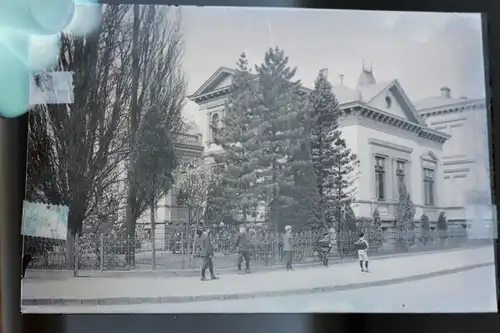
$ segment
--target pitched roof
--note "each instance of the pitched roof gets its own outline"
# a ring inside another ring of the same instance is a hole
[[[397,91],[408,111],[407,117],[412,121],[423,125],[423,121],[418,115],[409,99],[397,80],[393,80],[370,84],[370,82],[375,82],[372,72],[363,68],[360,77],[368,75],[372,78],[367,78],[364,83],[356,88],[352,88],[342,85],[334,85],[332,89],[340,105],[351,103],[360,102],[368,104],[380,94],[387,90],[392,89]],[[236,70],[224,67],[220,67],[197,91],[188,97],[193,100],[202,95],[207,94],[214,90],[218,91],[226,88],[217,88],[219,83],[226,79],[229,75],[234,75]],[[303,91],[307,93],[313,90],[304,86]]]
[[[191,98],[190,99],[202,94],[207,91],[208,91],[210,87],[215,85],[223,79],[229,75],[234,75],[236,71],[233,69],[225,67],[219,67],[210,77],[210,78],[205,81],[205,83],[192,94],[187,98]]]

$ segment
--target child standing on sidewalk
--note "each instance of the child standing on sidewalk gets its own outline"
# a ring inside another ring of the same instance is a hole
[[[355,246],[358,252],[358,256],[360,263],[361,271],[364,272],[369,272],[368,267],[368,243],[364,236],[364,235],[363,231],[359,234],[359,238],[358,240],[355,244]]]

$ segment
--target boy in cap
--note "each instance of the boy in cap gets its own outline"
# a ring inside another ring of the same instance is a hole
[[[358,256],[360,263],[361,271],[364,272],[369,272],[368,267],[368,246],[369,248],[368,243],[364,236],[363,232],[362,231],[359,235],[359,239],[358,240],[355,244],[355,246],[358,252]]]

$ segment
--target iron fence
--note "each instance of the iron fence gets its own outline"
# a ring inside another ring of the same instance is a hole
[[[108,237],[102,234],[90,235],[75,239],[73,270],[115,271],[124,270],[181,270],[199,267],[198,248],[196,238],[192,234],[176,233],[167,233],[163,235],[158,235],[154,241],[149,237],[132,239]],[[399,253],[435,250],[459,247],[469,243],[465,230],[431,231],[415,231],[401,232],[390,230],[383,232],[366,232],[366,237],[370,245],[368,251],[370,256],[376,256]],[[259,268],[283,264],[284,259],[282,235],[267,233],[251,234],[249,250],[253,268]],[[312,263],[320,260],[319,233],[308,231],[293,234],[293,260],[295,264]],[[238,255],[234,234],[221,233],[213,235],[214,259],[218,268],[235,268]],[[32,254],[33,258],[29,268],[34,269],[68,269],[67,246],[54,246],[49,252]],[[341,260],[355,258],[357,254],[354,244],[358,237],[357,232],[344,232],[336,235],[334,245],[329,255],[332,260]]]

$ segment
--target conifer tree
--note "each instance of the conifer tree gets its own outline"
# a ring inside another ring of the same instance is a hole
[[[371,229],[372,227],[371,236],[371,243],[373,243],[373,247],[377,249],[381,247],[384,239],[383,236],[382,223],[380,215],[378,209],[375,209],[373,213],[372,220],[372,224]]]
[[[288,59],[282,49],[274,48],[267,51],[262,64],[256,67],[258,82],[258,105],[255,109],[252,125],[254,137],[252,144],[248,145],[248,152],[252,159],[251,164],[256,166],[255,172],[258,176],[255,189],[259,199],[266,203],[268,212],[268,219],[275,231],[282,230],[283,225],[286,221],[280,218],[280,212],[296,203],[290,193],[300,176],[298,170],[306,170],[308,161],[299,156],[304,152],[304,145],[307,145],[305,132],[307,108],[307,101],[302,93],[301,82],[294,79],[296,69],[288,66]]]
[[[355,189],[354,185],[355,179],[355,158],[342,136],[338,123],[341,113],[338,102],[333,92],[331,84],[328,79],[326,70],[321,70],[315,82],[315,87],[310,96],[310,116],[314,123],[309,131],[311,140],[310,144],[314,168],[316,175],[318,191],[321,198],[321,205],[326,215],[324,220],[328,224],[335,222],[335,226],[338,231],[351,230],[356,221],[352,211],[349,207],[352,201]],[[348,210],[351,214],[345,214]]]
[[[399,190],[399,200],[397,208],[397,212],[395,224],[399,231],[406,233],[409,231],[413,231],[415,226],[414,218],[415,216],[415,208],[413,203],[411,199],[406,186],[404,183],[400,183]]]
[[[241,217],[240,221],[245,223],[249,214],[255,214],[260,198],[252,191],[256,184],[255,169],[256,162],[254,156],[250,155],[249,147],[252,143],[254,131],[254,111],[256,107],[256,87],[255,76],[250,73],[246,56],[243,52],[237,63],[237,68],[232,81],[229,99],[225,106],[222,122],[223,126],[216,131],[216,142],[223,149],[222,153],[214,156],[216,162],[222,163],[223,167],[221,175],[219,196],[217,199],[213,198],[213,204],[222,208],[226,215]]]
[[[424,245],[428,243],[430,235],[430,225],[428,216],[426,214],[422,214],[420,221],[421,236],[421,240]]]
[[[437,228],[440,240],[442,241],[440,242],[444,242],[447,237],[448,223],[444,212],[440,212],[437,222]]]
[[[396,231],[399,237],[397,237],[399,246],[405,249],[409,244],[413,242],[413,232],[415,227],[415,223],[414,219],[415,215],[415,208],[409,193],[405,184],[400,182],[399,191],[399,199],[395,223]]]

